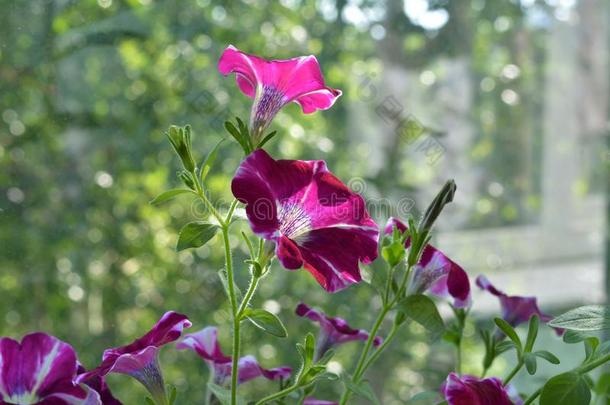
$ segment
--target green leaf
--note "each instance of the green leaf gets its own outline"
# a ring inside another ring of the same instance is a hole
[[[572,344],[579,343],[583,341],[593,333],[596,333],[594,332],[586,332],[570,330],[566,330],[564,334],[563,335],[563,340],[565,343]]]
[[[214,147],[209,153],[202,164],[200,171],[200,178],[202,183],[203,183],[209,172],[216,159],[220,145],[225,141],[222,138]]]
[[[265,136],[257,146],[257,148],[261,148],[270,140],[276,135],[277,131],[273,131]]]
[[[253,309],[249,308],[244,312],[244,316],[248,318],[255,326],[268,333],[275,336],[283,338],[287,336],[287,332],[285,327],[279,318],[275,315],[263,309]]]
[[[589,405],[591,398],[591,392],[584,378],[576,372],[568,372],[558,375],[547,381],[542,390],[540,401],[540,405]]]
[[[594,391],[597,394],[601,396],[607,396],[610,392],[610,373],[603,373],[598,379],[597,383],[595,384]]]
[[[202,246],[210,240],[216,233],[219,227],[217,225],[201,221],[196,221],[187,224],[181,229],[178,240],[176,250],[179,251],[190,248],[196,248]]]
[[[507,351],[512,349],[516,349],[516,345],[511,341],[503,341],[501,342],[500,342],[495,345],[495,349],[496,355],[499,355]]]
[[[610,329],[610,307],[602,305],[587,305],[569,311],[555,318],[548,323],[550,326],[565,329],[579,331],[593,331]]]
[[[536,356],[544,359],[549,362],[553,364],[560,364],[560,359],[558,358],[553,354],[548,351],[544,350],[540,350],[533,353]]]
[[[418,294],[408,296],[399,302],[397,308],[399,311],[403,312],[405,316],[420,324],[422,326],[430,333],[432,341],[439,338],[444,334],[445,328],[443,321],[433,301],[425,295]]]
[[[247,155],[251,152],[249,144],[249,140],[244,138],[243,134],[234,126],[234,124],[229,121],[225,121],[225,128],[229,134],[233,136],[233,137],[239,144],[243,150],[245,155]]]
[[[525,352],[523,358],[525,365],[527,370],[530,375],[534,375],[536,373],[537,367],[537,361],[536,357],[533,353],[527,352]]]
[[[358,383],[353,382],[348,375],[344,374],[346,376],[343,380],[347,388],[355,394],[369,401],[375,405],[381,405],[381,404],[375,393],[369,383],[365,380]]]
[[[158,205],[162,203],[170,200],[174,198],[179,195],[187,193],[191,193],[193,191],[186,189],[174,189],[163,192],[150,201],[150,204],[154,205]]]
[[[154,401],[149,397],[145,397],[146,403],[149,405],[156,405]]]
[[[439,393],[435,391],[425,391],[417,394],[410,398],[404,405],[425,405],[429,404],[434,403],[439,400]]]
[[[538,332],[539,323],[539,319],[537,315],[533,315],[529,320],[528,331],[526,342],[524,350],[526,352],[531,352],[533,348]]]
[[[599,344],[599,340],[595,337],[590,337],[586,339],[585,339],[583,343],[584,343],[585,353],[585,361],[586,361],[592,358],[595,354],[596,349]]]
[[[504,320],[500,318],[495,318],[494,321],[495,323],[502,332],[514,342],[520,352],[522,348],[522,344],[520,339],[514,329],[509,323]]]

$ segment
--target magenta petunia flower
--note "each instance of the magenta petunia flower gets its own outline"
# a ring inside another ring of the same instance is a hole
[[[77,359],[74,349],[68,344],[52,336],[42,333],[32,333],[24,337],[20,343],[7,337],[0,338],[0,404],[41,405],[97,405],[102,403],[97,392],[85,386],[79,385],[73,382],[77,372]]]
[[[414,267],[408,293],[413,294],[418,294],[428,291],[435,295],[445,297],[449,296],[453,298],[455,307],[461,308],[468,307],[471,302],[470,284],[467,273],[456,263],[451,260],[439,250],[431,245],[427,245],[423,251],[419,263]],[[394,227],[403,232],[407,231],[407,226],[399,220],[395,218],[390,218],[385,228],[385,234],[391,234]],[[405,245],[408,249],[411,240],[407,239]]]
[[[328,350],[334,346],[351,341],[359,340],[366,341],[369,337],[369,333],[362,329],[352,329],[343,318],[329,317],[321,312],[311,308],[304,303],[300,303],[296,308],[295,312],[299,316],[306,317],[315,322],[319,323],[320,327],[320,333],[318,337],[316,352],[319,358]],[[379,346],[383,339],[377,335],[373,341],[374,346]]]
[[[476,280],[477,287],[487,291],[499,299],[502,310],[502,318],[510,324],[515,327],[520,324],[528,322],[533,315],[537,315],[542,322],[549,322],[553,317],[546,314],[541,311],[538,306],[536,297],[510,296],[499,290],[483,275],[479,275]],[[554,328],[558,335],[562,334],[565,330],[558,328]]]
[[[231,73],[235,73],[238,87],[247,96],[254,99],[250,120],[250,130],[254,137],[260,137],[280,109],[285,105],[293,101],[299,104],[305,114],[313,113],[317,110],[325,110],[331,107],[342,92],[326,86],[319,64],[314,55],[305,56],[284,60],[275,60],[269,61],[259,57],[242,52],[230,45],[224,51],[219,61],[218,66],[220,73],[226,76]]]
[[[480,379],[473,376],[465,375],[460,378],[457,374],[452,372],[449,375],[443,385],[441,391],[449,405],[521,405],[523,402],[518,395],[514,395],[509,387],[505,387],[499,379],[495,378],[490,378]]]
[[[280,262],[286,269],[295,270],[304,266],[328,292],[334,292],[361,280],[359,261],[366,264],[370,263],[377,257],[378,227],[368,214],[363,197],[354,193],[329,171],[324,161],[274,160],[263,150],[256,150],[241,163],[232,182],[232,190],[235,197],[247,205],[246,212],[252,229],[257,235],[276,243],[276,254]]]
[[[194,351],[205,360],[213,374],[213,380],[215,384],[222,386],[230,385],[232,366],[232,358],[223,354],[217,338],[217,327],[207,327],[195,333],[185,335],[181,341],[176,344],[178,350],[189,349]],[[240,384],[262,376],[270,380],[287,379],[291,373],[291,367],[283,367],[268,369],[261,367],[254,356],[248,355],[240,358],[238,362],[238,383]]]
[[[161,346],[174,341],[180,337],[184,328],[190,327],[191,323],[186,316],[169,310],[162,317],[147,334],[128,345],[105,350],[101,365],[90,371],[81,374],[77,377],[77,381],[87,383],[92,379],[111,373],[117,373],[130,375],[144,385],[153,396],[165,397],[165,388],[162,375],[158,363],[158,352]]]

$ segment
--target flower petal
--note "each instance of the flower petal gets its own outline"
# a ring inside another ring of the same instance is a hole
[[[185,315],[170,311],[164,314],[148,333],[128,345],[120,347],[108,349],[104,351],[103,358],[101,365],[95,369],[85,373],[81,374],[77,377],[77,382],[83,382],[96,376],[103,376],[111,372],[116,372],[129,374],[137,372],[139,366],[144,366],[149,365],[152,360],[155,359],[158,348],[179,338],[184,328],[190,327],[191,323]]]
[[[501,381],[496,378],[491,378],[479,379],[475,377],[466,375],[461,378],[456,373],[450,373],[442,389],[444,395],[449,405],[513,405]]]
[[[255,357],[248,354],[247,356],[241,357],[238,362],[238,383],[243,383],[262,376],[270,380],[288,379],[291,373],[291,368],[287,367],[283,367],[271,369],[266,369],[260,366]]]
[[[176,348],[180,350],[189,349],[194,351],[201,357],[206,360],[214,362],[231,362],[231,357],[224,355],[219,344],[217,337],[217,328],[211,326],[205,328],[198,332],[187,334],[176,344]]]
[[[20,343],[9,338],[0,338],[0,396],[7,401],[17,403],[37,398],[41,399],[54,393],[58,384],[73,386],[71,382],[77,370],[76,354],[70,345],[52,336],[42,333],[32,333],[24,337]]]
[[[235,73],[238,86],[243,93],[251,98],[255,97],[257,87],[261,81],[264,72],[263,72],[266,61],[258,57],[243,53],[233,46],[229,45],[222,54],[217,66],[221,74],[225,76],[231,73]]]
[[[276,254],[281,263],[284,268],[291,270],[295,270],[301,268],[303,265],[303,259],[300,251],[298,247],[295,243],[285,236],[281,236],[278,241],[276,250]]]
[[[303,405],[338,405],[338,403],[337,402],[322,400],[317,399],[310,397],[309,397],[304,400]]]

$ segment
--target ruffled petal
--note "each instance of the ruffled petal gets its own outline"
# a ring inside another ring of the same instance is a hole
[[[35,404],[38,405],[118,405],[122,404],[115,400],[117,402],[109,402],[103,401],[99,393],[87,385],[78,386],[68,383],[61,387],[57,387],[54,394],[48,396],[43,400]]]
[[[73,387],[72,380],[77,372],[77,361],[75,352],[70,345],[52,336],[42,333],[32,333],[24,337],[20,343],[9,338],[0,338],[0,395],[5,401],[17,403],[26,402],[35,399],[42,399],[55,393],[59,387]]]
[[[260,366],[258,362],[254,356],[248,355],[247,356],[241,357],[238,362],[238,383],[243,383],[261,376],[271,380],[287,379],[291,373],[291,368],[287,367],[283,367],[271,369],[266,369]]]
[[[476,284],[481,288],[489,292],[493,295],[499,298],[502,309],[503,319],[513,326],[528,322],[532,315],[538,315],[541,321],[546,322],[550,321],[552,317],[542,312],[539,308],[535,297],[510,296],[498,289],[483,275],[479,275],[476,280]],[[558,328],[554,328],[558,334],[562,334],[563,330]]]
[[[222,54],[217,67],[222,75],[226,76],[231,73],[235,73],[238,86],[243,93],[251,98],[255,98],[257,86],[262,85],[262,79],[264,76],[264,72],[266,61],[261,58],[241,52],[233,46],[229,45]]]
[[[231,361],[231,357],[224,355],[217,338],[217,328],[211,326],[203,329],[201,331],[185,335],[182,340],[176,344],[176,348],[180,350],[189,349],[194,351],[201,357],[206,360],[213,362],[218,362],[222,363]]]
[[[102,362],[97,368],[85,373],[81,374],[77,377],[77,382],[83,382],[91,378],[98,376],[103,376],[111,372],[117,372],[129,374],[136,373],[139,366],[148,366],[155,357],[159,347],[176,340],[181,336],[183,329],[191,326],[191,323],[185,315],[170,311],[165,313],[162,317],[147,334],[128,345],[120,347],[108,349],[104,351]]]
[[[481,379],[471,376],[463,376],[460,378],[456,373],[450,373],[442,388],[443,394],[449,405],[514,405],[509,397],[505,388],[500,380],[496,378],[489,378]]]
[[[336,317],[330,317],[321,312],[314,309],[301,302],[296,308],[295,313],[299,316],[306,317],[315,322],[319,323],[321,330],[322,339],[320,339],[324,347],[319,349],[323,352],[334,345],[351,341],[358,340],[366,341],[369,337],[369,333],[362,329],[355,329],[349,326],[344,319]],[[381,345],[382,339],[377,335],[372,343],[376,346]]]

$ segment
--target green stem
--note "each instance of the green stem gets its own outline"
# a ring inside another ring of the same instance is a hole
[[[235,405],[237,398],[237,388],[238,362],[240,350],[240,321],[238,315],[238,306],[235,292],[234,275],[233,270],[232,255],[229,238],[229,230],[227,225],[223,225],[221,228],[222,230],[225,253],[225,264],[227,275],[227,281],[229,293],[229,299],[231,307],[233,320],[233,336],[232,359],[231,382],[231,405]]]
[[[519,360],[519,361],[517,364],[505,379],[504,378],[503,385],[507,385],[514,377],[520,370],[524,364],[523,360]]]
[[[583,365],[574,370],[575,371],[581,374],[583,374],[593,370],[594,369],[604,364],[609,361],[610,361],[610,354],[601,357],[596,360],[589,363]]]
[[[257,405],[262,405],[268,402],[282,398],[286,396],[292,392],[300,388],[299,384],[295,384],[275,393],[263,398],[254,404]]]
[[[241,303],[237,312],[237,316],[241,319],[245,310],[246,310],[252,297],[256,290],[260,277],[252,276],[248,289]]]
[[[382,323],[390,308],[388,306],[384,306],[378,316],[370,332],[364,348],[361,354],[356,367],[352,380],[355,383],[359,382],[360,375],[363,371],[366,359],[373,343],[375,337]],[[346,404],[351,395],[351,391],[348,389],[346,389],[343,394],[340,401],[340,405]]]
[[[539,388],[533,393],[525,400],[523,405],[528,405],[532,403],[541,393],[542,392],[542,388],[543,387]]]
[[[372,363],[376,361],[381,354],[392,341],[394,338],[399,328],[399,326],[394,323],[387,337],[384,340],[382,344],[375,350],[367,360],[363,368],[363,374],[372,364]]]

